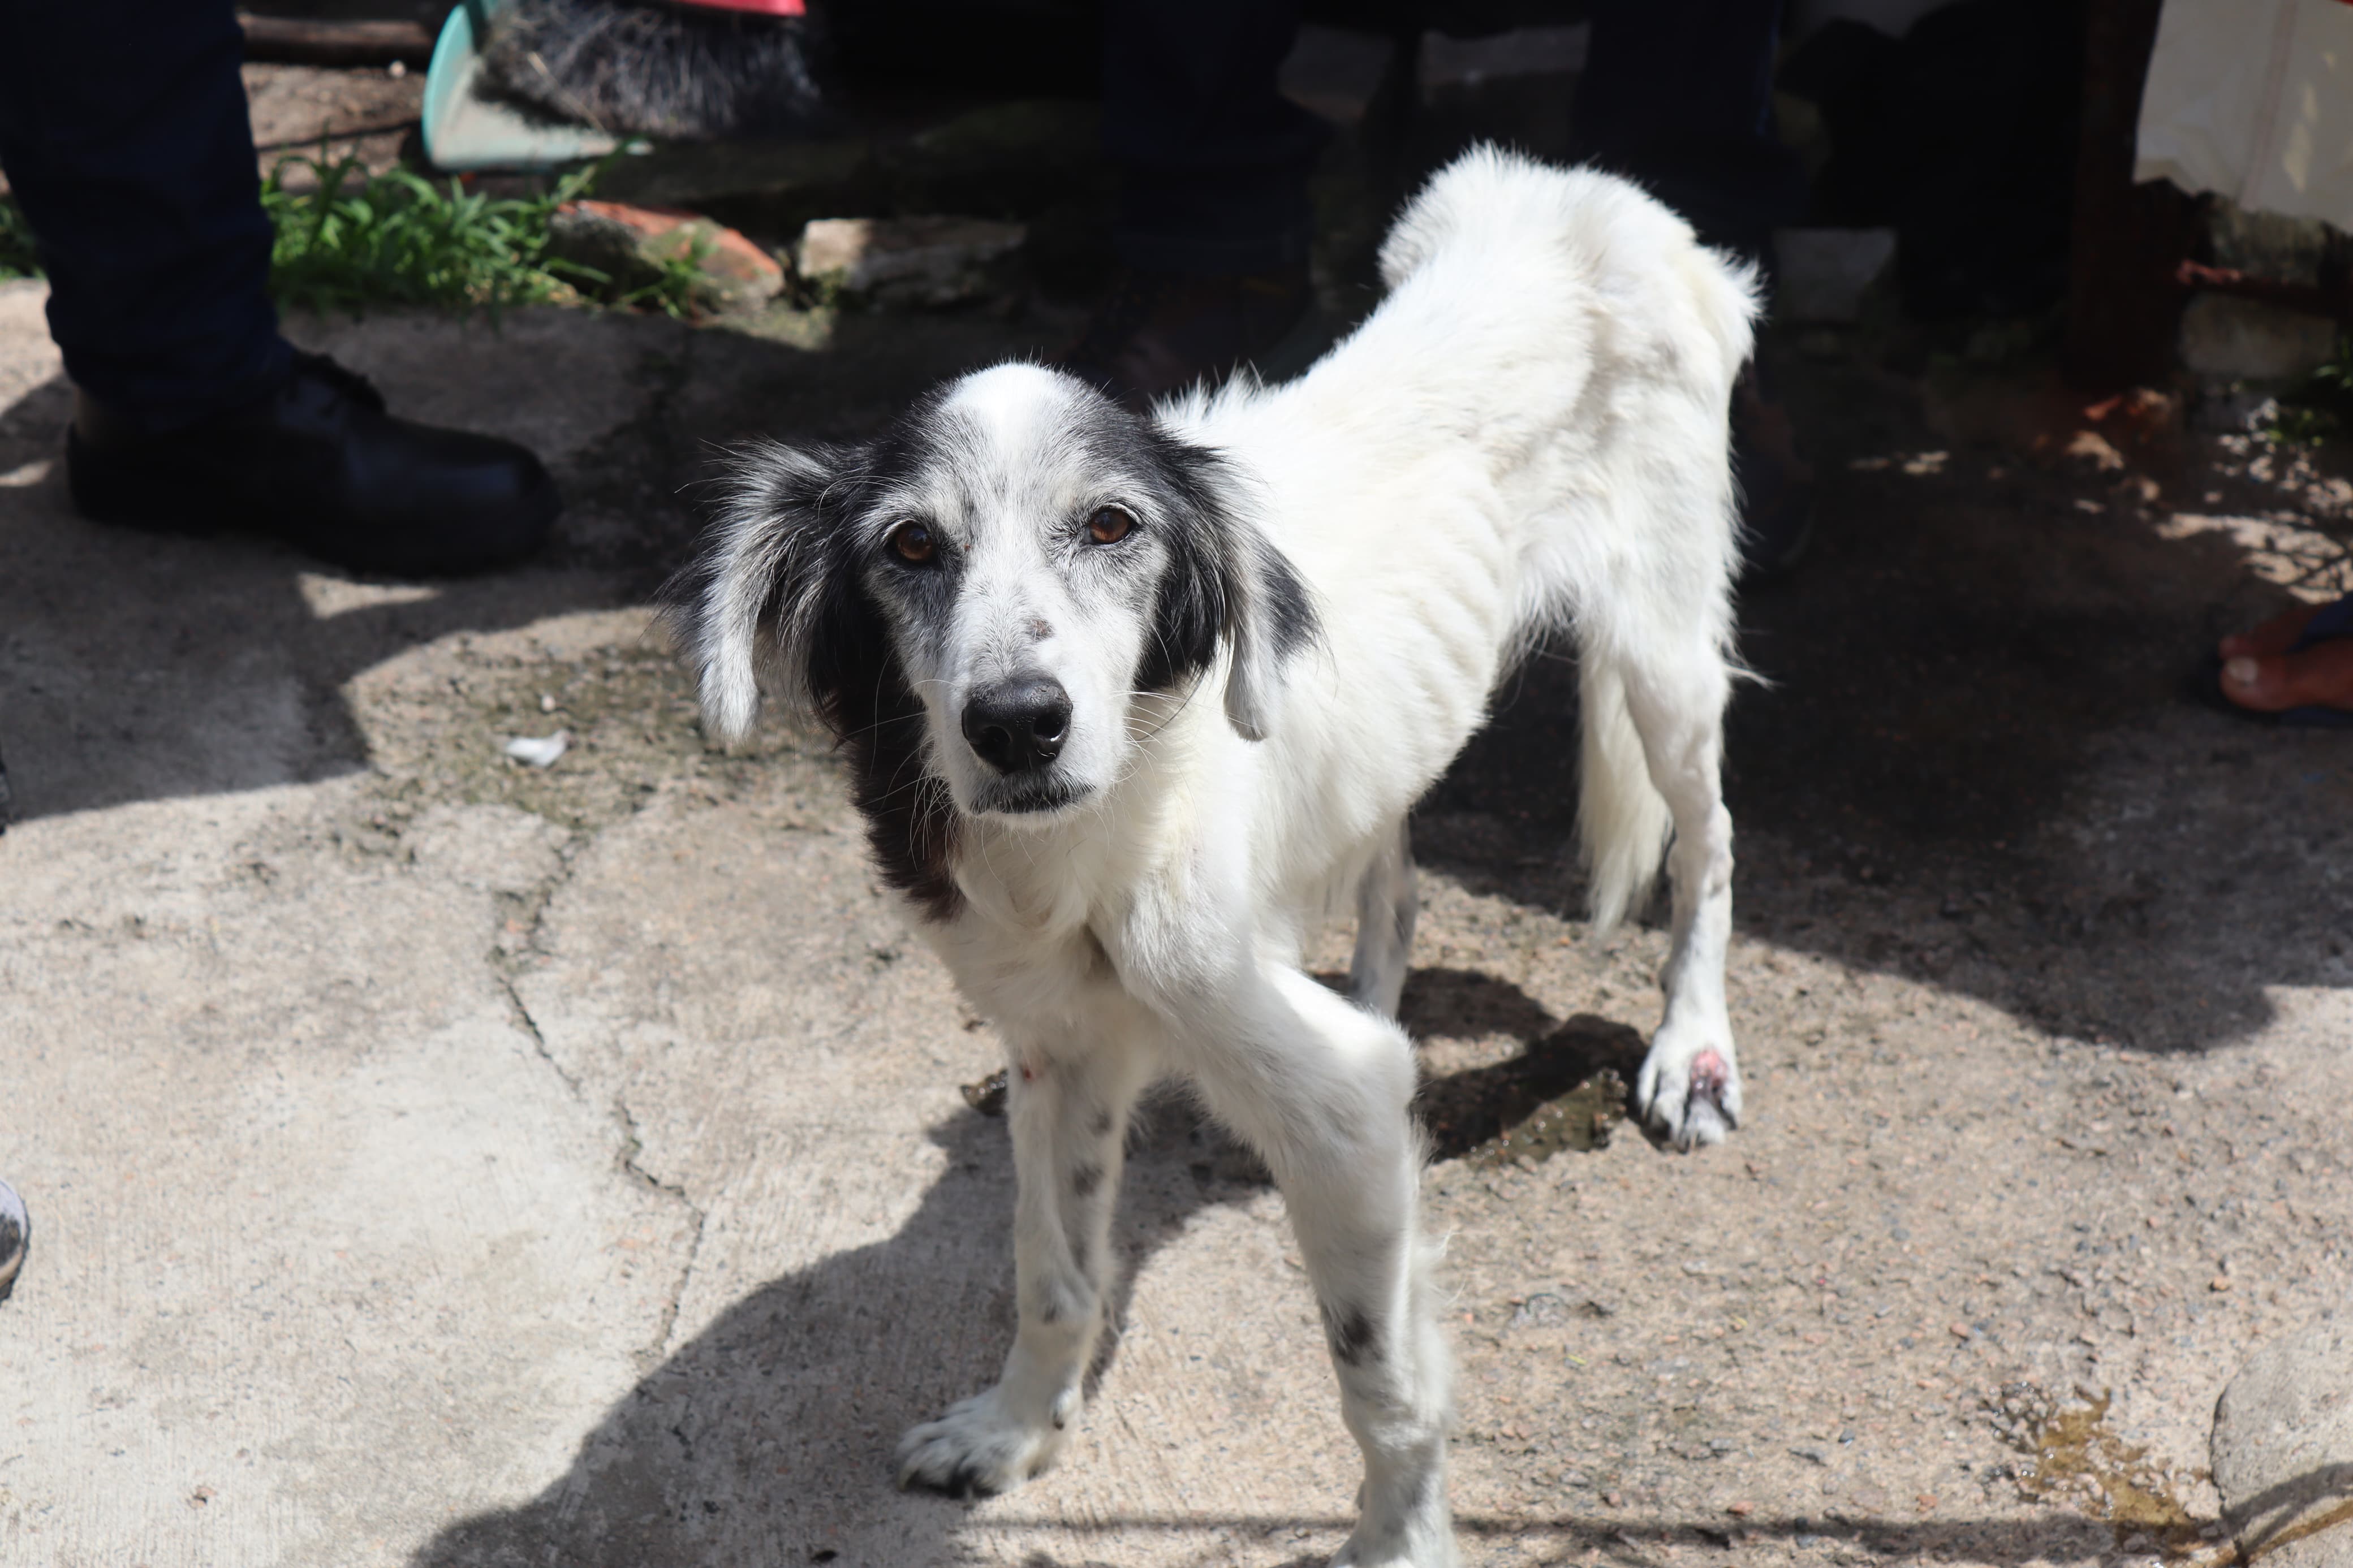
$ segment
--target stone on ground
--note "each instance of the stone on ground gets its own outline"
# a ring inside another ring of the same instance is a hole
[[[549,222],[550,256],[603,274],[607,282],[588,285],[583,290],[601,297],[619,297],[659,284],[670,270],[683,264],[693,269],[689,301],[699,310],[739,311],[754,310],[775,298],[786,285],[782,264],[741,233],[692,212],[586,199],[563,204]]]
[[[2179,356],[2185,367],[2201,375],[2288,382],[2307,374],[2327,362],[2336,350],[2338,333],[2336,321],[2261,301],[2211,292],[2195,295],[2184,312],[2179,331]]]
[[[796,249],[796,268],[804,281],[842,297],[879,303],[938,307],[977,298],[1005,285],[1010,261],[1024,242],[1026,230],[1022,225],[959,216],[922,216],[893,218],[816,219],[806,226]]]
[[[2336,1314],[2267,1344],[2233,1376],[2218,1403],[2211,1445],[2211,1468],[2225,1516],[2246,1562],[2261,1561],[2283,1568],[2340,1568],[2353,1561],[2353,1316]]]

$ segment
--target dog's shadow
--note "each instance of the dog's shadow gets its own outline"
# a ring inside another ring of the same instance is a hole
[[[1560,1020],[1515,985],[1475,970],[1433,967],[1412,972],[1400,1005],[1400,1021],[1414,1039],[1504,1035],[1518,1039],[1521,1050],[1505,1059],[1442,1075],[1425,1070],[1414,1106],[1433,1160],[1457,1160],[1488,1149],[1504,1155],[1524,1152],[1589,1152],[1606,1142],[1612,1126],[1626,1116],[1626,1086],[1634,1080],[1648,1046],[1641,1033],[1626,1024],[1587,1013]]]
[[[929,1130],[945,1164],[903,1226],[888,1240],[844,1250],[756,1289],[641,1378],[584,1439],[566,1472],[531,1500],[449,1525],[417,1554],[417,1568],[475,1568],[551,1562],[585,1568],[814,1563],[919,1564],[955,1560],[965,1509],[944,1499],[894,1491],[892,1451],[901,1431],[992,1382],[1015,1328],[1010,1228],[1014,1178],[1004,1121],[965,1110]],[[1641,1037],[1599,1019],[1556,1021],[1512,984],[1464,971],[1429,970],[1409,981],[1404,1012],[1459,1029],[1465,1016],[1520,1036],[1527,1048],[1511,1061],[1430,1079],[1419,1105],[1440,1159],[1472,1151],[1542,1105],[1549,1090],[1621,1062]],[[1269,1188],[1263,1166],[1176,1091],[1159,1090],[1139,1113],[1115,1235],[1122,1255],[1106,1340],[1091,1378],[1097,1383],[1117,1363],[1133,1279],[1205,1208],[1253,1200]]]

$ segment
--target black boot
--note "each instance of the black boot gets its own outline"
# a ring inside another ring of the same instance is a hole
[[[0,1182],[0,1301],[5,1301],[11,1292],[28,1249],[30,1228],[28,1214],[21,1199],[5,1182]]]
[[[297,353],[287,382],[276,394],[243,409],[162,435],[141,429],[79,393],[68,442],[68,475],[75,506],[86,518],[161,532],[202,535],[234,530],[278,539],[324,561],[354,570],[399,575],[445,575],[479,571],[520,561],[541,546],[562,503],[551,477],[529,450],[500,438],[422,426],[387,416],[382,397],[367,381],[322,356]]]

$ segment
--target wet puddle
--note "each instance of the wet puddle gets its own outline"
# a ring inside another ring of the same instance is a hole
[[[1989,1412],[1998,1433],[2032,1466],[2014,1466],[2011,1474],[2029,1500],[2066,1505],[2113,1526],[2120,1548],[2162,1552],[2168,1560],[2197,1563],[2202,1568],[2238,1562],[2238,1554],[2215,1521],[2194,1517],[2179,1497],[2199,1477],[2178,1470],[2117,1435],[2105,1424],[2112,1398],[2078,1390],[2080,1403],[2065,1404],[2033,1384],[2004,1387]]]

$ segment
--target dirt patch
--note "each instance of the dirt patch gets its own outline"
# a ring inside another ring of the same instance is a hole
[[[592,831],[631,816],[660,790],[713,802],[761,787],[773,794],[781,769],[786,805],[830,819],[841,807],[824,744],[771,729],[733,749],[708,742],[701,728],[691,680],[639,611],[582,616],[530,633],[458,636],[404,655],[355,678],[349,691],[374,772],[380,777],[378,812],[387,832],[427,805],[498,804],[519,807],[574,831]],[[533,767],[505,754],[510,739],[567,736],[562,756],[546,767]]]
[[[2161,1550],[2167,1556],[2215,1564],[2235,1561],[2237,1555],[2218,1519],[2196,1517],[2182,1498],[2204,1477],[2185,1475],[2142,1446],[2127,1442],[2112,1429],[2107,1419],[2113,1400],[2107,1393],[2066,1404],[2031,1383],[2006,1386],[1988,1409],[1994,1428],[2033,1466],[2012,1470],[2021,1490],[2030,1500],[2060,1502],[2112,1524],[2120,1550]]]
[[[286,64],[249,63],[242,67],[256,150],[264,175],[286,160],[297,161],[283,173],[289,189],[315,189],[319,180],[306,161],[314,159],[331,166],[347,158],[358,160],[370,173],[382,173],[400,164],[417,140],[422,109],[425,72],[408,69],[395,77],[383,68],[336,69]]]

